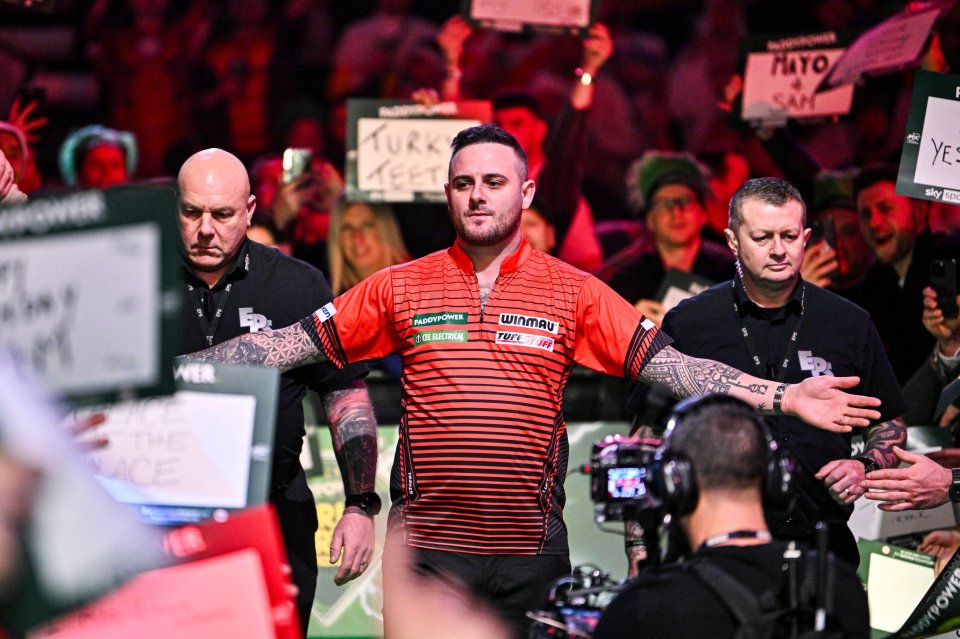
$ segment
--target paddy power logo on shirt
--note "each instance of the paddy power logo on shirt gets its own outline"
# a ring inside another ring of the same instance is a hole
[[[430,326],[440,324],[467,324],[468,316],[467,312],[457,311],[443,311],[439,312],[422,314],[416,314],[413,319],[413,326],[416,327]]]
[[[425,331],[417,333],[414,337],[414,344],[417,345],[428,343],[453,342],[468,342],[468,330],[439,330],[437,331]]]

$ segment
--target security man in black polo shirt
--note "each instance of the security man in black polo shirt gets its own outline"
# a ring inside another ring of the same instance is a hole
[[[182,166],[178,179],[180,200],[178,214],[184,262],[183,275],[188,297],[183,322],[182,353],[191,353],[245,333],[290,325],[332,300],[331,290],[320,270],[252,241],[244,236],[256,205],[245,167],[235,156],[215,148],[192,155]],[[343,480],[348,505],[334,532],[330,553],[331,564],[343,556],[335,581],[339,585],[363,573],[374,551],[373,517],[381,504],[374,490],[377,451],[376,424],[370,400],[361,378],[368,370],[361,364],[339,370],[328,363],[298,368],[281,375],[270,498],[277,511],[294,583],[299,587],[298,604],[302,630],[306,633],[318,572],[314,536],[318,526],[315,503],[299,461],[304,427],[302,400],[308,388],[320,392],[331,428],[333,444]]]
[[[789,416],[768,417],[772,431],[782,447],[791,450],[798,463],[795,505],[787,512],[765,511],[773,536],[812,543],[815,523],[822,520],[830,525],[831,551],[856,566],[859,560],[855,541],[846,524],[854,501],[865,492],[861,485],[866,472],[898,465],[892,447],[904,445],[907,429],[900,416],[907,410],[898,384],[871,319],[862,309],[826,290],[803,281],[799,274],[810,229],[805,229],[805,205],[797,189],[778,178],[760,178],[746,181],[731,199],[727,241],[737,260],[738,276],[681,303],[666,315],[662,327],[673,339],[677,349],[691,356],[710,358],[753,373],[777,384],[796,383],[811,375],[860,376],[860,384],[852,391],[881,398],[881,421],[864,430],[865,448],[861,455],[851,459],[850,436],[815,429]]]

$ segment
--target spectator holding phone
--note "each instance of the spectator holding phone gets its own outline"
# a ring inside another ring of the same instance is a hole
[[[868,311],[877,328],[897,378],[902,385],[921,367],[930,352],[935,340],[923,323],[917,321],[924,313],[923,289],[930,285],[930,266],[933,259],[955,257],[960,254],[957,238],[932,234],[928,228],[929,202],[896,194],[898,166],[885,164],[865,167],[855,180],[857,204],[864,235],[877,260],[865,277],[861,291],[852,300]]]

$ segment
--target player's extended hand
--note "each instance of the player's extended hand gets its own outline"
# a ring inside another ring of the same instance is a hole
[[[882,469],[868,473],[861,486],[868,491],[864,496],[868,499],[884,502],[878,505],[881,510],[892,511],[934,508],[949,501],[949,489],[952,479],[952,472],[926,456],[908,452],[896,446],[892,449],[898,458],[910,465],[906,467]],[[876,490],[883,492],[870,492]]]
[[[865,491],[861,484],[865,476],[865,467],[860,461],[853,459],[838,459],[827,463],[815,474],[816,478],[823,481],[833,499],[842,504],[851,504],[862,495]]]
[[[880,413],[872,408],[880,406],[880,400],[876,398],[848,393],[841,389],[857,386],[861,378],[854,376],[844,377],[818,376],[804,379],[802,382],[788,386],[782,401],[782,408],[785,413],[791,414],[818,428],[834,432],[850,432],[853,427],[864,427],[869,425],[871,420],[880,419]]]
[[[357,508],[348,508],[343,514],[336,527],[331,542],[329,559],[331,564],[336,563],[342,557],[340,567],[334,578],[335,584],[339,586],[361,575],[368,567],[373,555],[374,545],[374,517],[365,514]]]

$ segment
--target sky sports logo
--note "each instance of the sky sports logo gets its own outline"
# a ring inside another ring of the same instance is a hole
[[[960,191],[945,189],[927,188],[925,191],[925,196],[931,198],[941,200],[945,202],[960,204]]]

